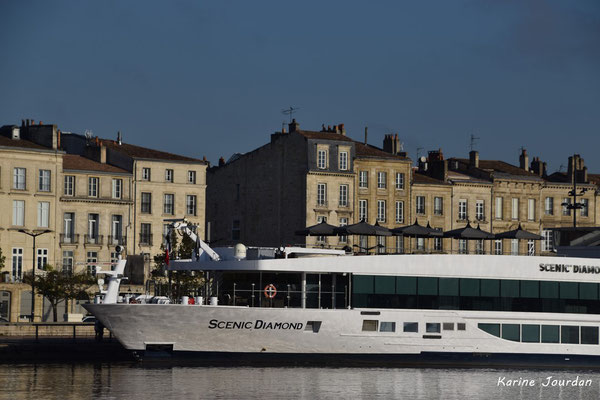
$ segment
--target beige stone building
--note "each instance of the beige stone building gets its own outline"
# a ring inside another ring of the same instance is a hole
[[[0,205],[10,212],[0,214],[0,244],[5,260],[0,287],[0,316],[15,321],[28,319],[31,314],[31,288],[20,282],[24,273],[32,270],[33,258],[40,269],[46,264],[66,270],[78,271],[82,269],[95,270],[88,264],[99,263],[106,269],[116,260],[115,245],[124,246],[126,254],[131,261],[129,286],[136,292],[142,291],[155,255],[160,253],[166,218],[187,218],[198,226],[198,232],[203,238],[205,233],[206,161],[195,159],[124,143],[119,135],[115,141],[69,133],[61,133],[55,125],[37,124],[23,121],[21,126],[3,126],[0,131]],[[48,318],[49,313],[48,304],[38,297],[36,304],[36,320]],[[49,230],[36,238],[35,250],[31,238],[18,230],[37,233]]]

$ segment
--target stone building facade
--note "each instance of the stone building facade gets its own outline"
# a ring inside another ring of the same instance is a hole
[[[116,141],[69,133],[61,133],[56,125],[38,124],[23,121],[21,126],[3,126],[0,130],[0,205],[10,212],[0,214],[0,244],[5,260],[0,287],[0,316],[15,321],[27,319],[31,313],[31,287],[20,283],[24,273],[31,270],[34,258],[39,270],[46,264],[67,270],[95,269],[89,264],[100,263],[105,269],[116,260],[115,245],[125,247],[125,255],[141,257],[140,267],[131,273],[136,277],[128,282],[134,291],[141,291],[150,270],[152,257],[161,252],[165,219],[185,217],[198,226],[198,233],[204,238],[206,191],[206,161],[200,160],[124,143],[119,135]],[[41,298],[36,303],[36,320],[48,317],[47,305]],[[18,230],[38,233],[46,230],[51,231],[36,237],[35,250],[31,238]]]

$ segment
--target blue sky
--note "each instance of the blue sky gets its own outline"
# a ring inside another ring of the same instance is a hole
[[[25,118],[55,123],[64,131],[81,132],[88,130],[101,137],[113,138],[120,129],[126,142],[200,158],[205,155],[213,163],[236,152],[247,152],[265,143],[287,118],[280,110],[292,106],[299,108],[296,117],[304,129],[319,130],[322,125],[345,124],[349,136],[362,141],[365,126],[369,126],[369,143],[381,146],[384,133],[398,133],[411,157],[442,147],[445,156],[468,157],[470,134],[480,137],[476,146],[482,159],[501,159],[517,165],[520,146],[549,163],[550,172],[558,169],[572,153],[580,153],[591,171],[600,173],[600,134],[600,2],[596,0],[560,1],[544,0],[335,1],[57,1],[1,1],[0,47],[4,56],[0,68],[0,124],[17,124]]]

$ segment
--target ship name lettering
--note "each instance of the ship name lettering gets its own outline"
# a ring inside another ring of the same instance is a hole
[[[235,329],[241,329],[250,330],[254,329],[271,330],[302,330],[305,325],[301,322],[272,322],[260,320],[253,321],[223,321],[215,319],[209,320],[208,329],[224,329],[228,330]]]
[[[600,274],[600,267],[598,266],[575,265],[565,264],[553,264],[539,263],[539,271],[544,272],[580,273],[595,274]]]

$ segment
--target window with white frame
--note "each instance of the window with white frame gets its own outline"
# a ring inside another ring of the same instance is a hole
[[[91,274],[95,276],[96,274],[97,265],[98,259],[98,252],[96,251],[88,251],[86,255],[87,271]]]
[[[359,238],[359,251],[361,252],[365,252],[367,251],[368,243],[368,237],[365,235],[360,235]]]
[[[23,276],[23,248],[16,248],[12,247],[12,277],[13,281],[20,281]]]
[[[396,236],[395,241],[395,250],[397,254],[403,254],[404,252],[404,237],[402,236]]]
[[[501,197],[496,197],[495,200],[495,219],[502,219],[503,217],[503,198]]]
[[[186,195],[186,214],[195,216],[197,213],[197,196],[195,195]]]
[[[396,201],[395,204],[395,222],[398,223],[403,223],[404,221],[404,202],[402,201]]]
[[[89,213],[88,216],[88,234],[87,232],[88,238],[87,243],[95,244],[99,242],[99,214],[95,213]]]
[[[485,204],[484,200],[476,200],[476,219],[479,221],[484,221],[485,219]]]
[[[25,202],[24,200],[13,200],[13,212],[12,225],[15,226],[24,226],[24,222]]]
[[[142,180],[146,181],[150,181],[151,179],[151,169],[149,168],[142,168]]]
[[[475,248],[476,254],[484,254],[484,241],[483,239],[479,239],[475,241]]]
[[[165,182],[173,183],[173,169],[166,169],[165,172]]]
[[[348,218],[344,217],[340,217],[342,218],[339,218],[339,225],[340,227],[347,226],[348,224]],[[341,236],[339,236],[339,242],[342,243],[346,243],[347,241],[347,236],[343,235]]]
[[[528,199],[528,220],[532,221],[535,220],[535,199]]]
[[[21,190],[25,190],[26,188],[26,169],[24,168],[14,168],[13,177],[13,189]]]
[[[533,240],[528,240],[527,244],[528,246],[528,255],[530,256],[534,256],[535,254],[535,241]]]
[[[37,220],[38,227],[48,228],[49,226],[49,219],[50,203],[48,202],[38,202],[37,212],[38,222]]]
[[[554,201],[553,197],[546,197],[545,200],[545,215],[553,215],[554,213]]]
[[[174,213],[174,194],[164,194],[164,203],[163,212],[164,214],[173,215]]]
[[[141,195],[141,213],[148,213],[148,214],[152,212],[151,207],[152,198],[152,194],[148,192],[142,192]]]
[[[36,251],[37,258],[37,262],[36,264],[38,269],[43,270],[44,266],[48,264],[48,249],[46,248],[37,248]]]
[[[443,198],[441,197],[434,197],[434,215],[443,215]]]
[[[339,206],[342,207],[347,207],[348,205],[348,192],[349,186],[345,184],[343,184],[339,186]]]
[[[189,172],[188,170],[188,183],[191,184],[196,184],[196,171],[194,171],[190,170]]]
[[[380,222],[386,222],[386,201],[384,200],[378,200],[377,203],[377,221]]]
[[[122,195],[123,180],[115,178],[116,179],[112,179],[112,198],[115,199],[121,199]]]
[[[122,222],[123,220],[122,215],[112,215],[111,222],[111,228],[112,244],[116,245],[117,244],[122,244],[122,228],[123,224]]]
[[[381,171],[377,173],[378,179],[378,189],[385,189],[387,186],[387,172]]]
[[[443,251],[443,239],[440,237],[435,237],[434,240],[434,250],[440,252],[438,251]]]
[[[39,191],[50,192],[51,188],[51,170],[42,169],[40,170],[39,171],[39,184],[38,189]]]
[[[416,209],[416,214],[425,214],[425,196],[416,196],[416,203],[415,201]]]
[[[386,240],[384,236],[377,236],[377,253],[382,254],[386,253]]]
[[[323,183],[319,183],[317,186],[317,205],[320,206],[326,206],[327,204],[327,184]]]
[[[368,171],[367,171],[361,170],[363,171],[359,171],[359,188],[368,188]]]
[[[512,198],[511,218],[514,220],[518,220],[519,218],[519,199],[517,198]]]
[[[494,254],[497,255],[502,255],[503,253],[503,243],[501,239],[498,239],[494,241]]]
[[[459,254],[466,254],[468,253],[467,240],[465,239],[459,239],[458,242],[458,250]]]
[[[461,220],[466,220],[467,218],[467,200],[463,199],[459,199],[458,210],[458,219]]]
[[[348,152],[346,151],[342,151],[339,155],[339,169],[342,170],[348,170]]]
[[[317,152],[317,167],[320,169],[326,169],[327,167],[327,151],[323,149],[319,149]]]
[[[327,217],[325,216],[317,216],[317,223],[320,223],[327,222]],[[321,235],[319,236],[317,236],[316,241],[319,243],[325,243],[326,241],[326,237]]]
[[[405,180],[404,178],[405,174],[403,173],[397,172],[395,178],[395,188],[399,190],[405,189],[404,188],[404,184]]]
[[[66,273],[71,274],[74,272],[74,251],[72,250],[65,250],[63,251],[62,264],[62,271]]]
[[[517,239],[511,239],[511,255],[518,255],[519,253],[519,240]]]
[[[75,214],[71,212],[67,212],[65,213],[64,214],[64,239],[63,239],[65,243],[70,243],[72,242],[74,238],[75,224]]]
[[[67,175],[64,178],[64,195],[67,196],[74,196],[75,194],[75,176]]]
[[[367,200],[359,200],[359,220],[362,221],[367,221],[368,217],[367,204]]]
[[[89,177],[88,180],[88,196],[91,197],[98,197],[99,178],[95,177]]]
[[[425,241],[423,237],[418,237],[416,240],[416,250],[423,251],[425,250]]]
[[[562,215],[565,216],[570,216],[571,214],[571,210],[569,207],[571,204],[571,198],[563,198],[562,209]]]
[[[541,251],[545,252],[549,252],[553,250],[553,234],[552,230],[543,230],[542,233]]]
[[[589,203],[588,199],[582,199],[581,202],[580,216],[586,217],[588,216],[589,204]]]

